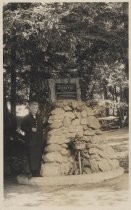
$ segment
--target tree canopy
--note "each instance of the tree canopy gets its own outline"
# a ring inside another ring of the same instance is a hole
[[[67,3],[62,2],[60,3],[9,3],[4,6],[3,11],[3,25],[4,33],[3,37],[4,51],[4,63],[5,95],[9,98],[11,93],[10,89],[12,69],[14,69],[15,73],[14,78],[16,77],[16,89],[17,95],[22,99],[34,92],[37,94],[37,90],[39,89],[39,99],[42,93],[41,80],[51,77],[55,78],[74,77],[79,76],[81,79],[81,85],[85,91],[83,94],[83,98],[91,97],[94,89],[94,84],[99,83],[99,88],[103,83],[114,86],[119,83],[127,85],[128,71],[128,3],[122,3],[118,2],[114,3],[95,2]],[[46,81],[45,83],[45,90],[46,88]]]

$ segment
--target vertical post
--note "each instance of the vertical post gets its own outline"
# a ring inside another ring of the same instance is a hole
[[[78,151],[78,155],[79,165],[80,174],[82,174],[82,170],[81,161],[80,151]]]

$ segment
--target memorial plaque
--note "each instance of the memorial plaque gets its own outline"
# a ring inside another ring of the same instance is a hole
[[[55,91],[57,100],[64,99],[77,99],[77,97],[76,84],[74,83],[68,83],[70,84],[66,83],[68,84],[60,83],[56,83],[55,86]]]

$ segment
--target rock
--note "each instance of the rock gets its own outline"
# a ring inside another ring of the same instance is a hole
[[[91,171],[94,172],[98,172],[99,171],[98,162],[94,159],[89,159],[90,164],[91,168]]]
[[[66,117],[72,120],[76,118],[76,116],[72,113],[74,112],[66,112],[65,115]]]
[[[86,130],[84,133],[85,136],[94,136],[95,134],[95,132],[93,131]]]
[[[99,145],[100,150],[101,150],[99,154],[101,154],[99,155],[105,158],[116,159],[117,158],[117,154],[114,152],[113,148],[108,145],[101,145],[101,148]]]
[[[85,167],[83,171],[83,173],[87,174],[91,174],[92,172],[90,168],[89,167]]]
[[[67,139],[66,138],[63,134],[62,136],[52,136],[48,139],[47,140],[47,144],[59,144],[60,145],[65,143]]]
[[[56,115],[63,114],[64,116],[65,112],[62,108],[56,108],[52,111],[51,112],[52,115]]]
[[[64,148],[68,148],[68,145],[65,143],[61,145],[63,149],[64,146]]]
[[[83,127],[79,125],[74,127],[76,128],[76,135],[79,135],[81,138],[83,135]]]
[[[68,151],[67,156],[70,157],[71,156],[71,152],[68,148],[67,153]]]
[[[102,160],[98,161],[98,165],[101,171],[110,171],[112,168],[109,163],[108,163],[106,159],[100,159]]]
[[[119,165],[119,161],[115,159],[111,160],[109,159],[107,160],[110,165],[112,169],[112,170],[116,169],[120,167]]]
[[[65,163],[62,163],[60,167],[61,173],[62,174],[67,175],[72,167],[72,164],[69,162]]]
[[[101,136],[95,135],[92,137],[92,141],[91,142],[95,144],[99,144],[100,142]]]
[[[77,134],[76,133],[76,126],[72,125],[71,125],[68,130],[68,132],[73,133]]]
[[[44,152],[53,152],[57,151],[58,152],[62,150],[62,147],[60,145],[56,144],[49,144],[51,145],[47,145],[45,148]]]
[[[79,125],[80,123],[80,119],[75,119],[72,121],[72,125],[75,126]]]
[[[93,116],[89,116],[87,119],[88,126],[92,128],[93,129],[99,129],[100,128],[100,124],[97,118]]]
[[[73,113],[75,114],[74,115],[79,119],[81,119],[81,113],[77,111]]]
[[[73,133],[67,133],[66,136],[68,139],[73,138],[75,138],[76,134],[75,132]]]
[[[88,129],[87,125],[83,125],[85,124],[82,125],[82,123],[81,123],[82,127],[83,127],[83,131],[89,130]]]
[[[44,162],[47,162],[45,163],[50,162],[56,162],[61,163],[62,161],[62,155],[58,152],[51,152],[44,155]]]
[[[62,126],[62,122],[60,121],[55,121],[51,124],[50,125],[51,130],[52,129],[56,129],[61,127]]]
[[[62,108],[66,111],[72,111],[72,108],[69,106],[65,106]]]
[[[50,136],[55,136],[53,135],[57,136],[61,136],[65,133],[64,132],[62,128],[57,128],[59,129],[54,129],[50,131],[49,130],[47,137],[48,135],[48,139]]]
[[[55,176],[59,176],[61,174],[60,171],[60,164],[54,163],[46,163],[42,165],[42,176],[48,176],[46,177],[53,176],[51,177]]]
[[[81,118],[80,123],[82,125],[87,125],[87,119],[88,118]],[[85,131],[86,129],[87,131],[87,126],[86,127]]]
[[[64,117],[63,122],[63,126],[68,127],[71,125],[71,119],[66,117]]]
[[[88,117],[87,116],[87,111],[85,110],[84,109],[81,113],[81,117],[84,118]]]
[[[63,120],[64,116],[63,114],[60,114],[56,115],[51,115],[48,120],[49,124],[50,123],[53,121],[59,120]]]
[[[88,149],[93,148],[95,148],[100,149],[96,147],[100,145],[99,144],[87,143],[86,144],[86,148]]]
[[[63,148],[64,149],[60,149],[62,150],[60,151],[62,155],[68,155],[69,153],[69,151],[67,149]]]
[[[101,157],[97,154],[92,154],[91,156],[90,154],[90,159],[95,159],[96,161],[100,161],[101,159]]]
[[[101,151],[97,148],[90,148],[89,150],[89,154],[99,154]]]
[[[68,161],[72,163],[76,160],[73,159],[75,158],[71,156],[69,158],[68,156]]]
[[[68,162],[69,161],[68,156],[62,156],[62,162]]]
[[[87,116],[91,116],[95,114],[94,113],[93,110],[89,107],[86,106],[85,111],[86,109],[87,115]]]
[[[76,109],[78,105],[77,101],[72,101],[72,108],[75,109]]]
[[[102,135],[104,133],[100,130],[95,130],[95,134],[98,135]]]
[[[92,138],[92,136],[83,136],[83,141],[87,142],[91,142]]]

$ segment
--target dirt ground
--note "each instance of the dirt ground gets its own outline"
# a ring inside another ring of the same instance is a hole
[[[65,209],[76,209],[80,207],[84,209],[91,208],[103,209],[104,206],[107,210],[109,206],[112,208],[114,207],[120,209],[125,207],[129,202],[128,197],[129,199],[128,166],[128,129],[123,129],[107,132],[106,131],[107,140],[107,144],[112,145],[115,150],[119,154],[120,158],[121,166],[123,166],[126,172],[121,176],[117,178],[113,179],[97,184],[89,184],[78,186],[68,186],[48,187],[44,188],[35,186],[30,186],[20,185],[16,183],[16,180],[11,178],[5,181],[4,198],[4,210],[8,209],[13,210],[18,209],[26,209],[24,210],[33,209],[53,209],[56,207],[57,209],[61,207]]]

